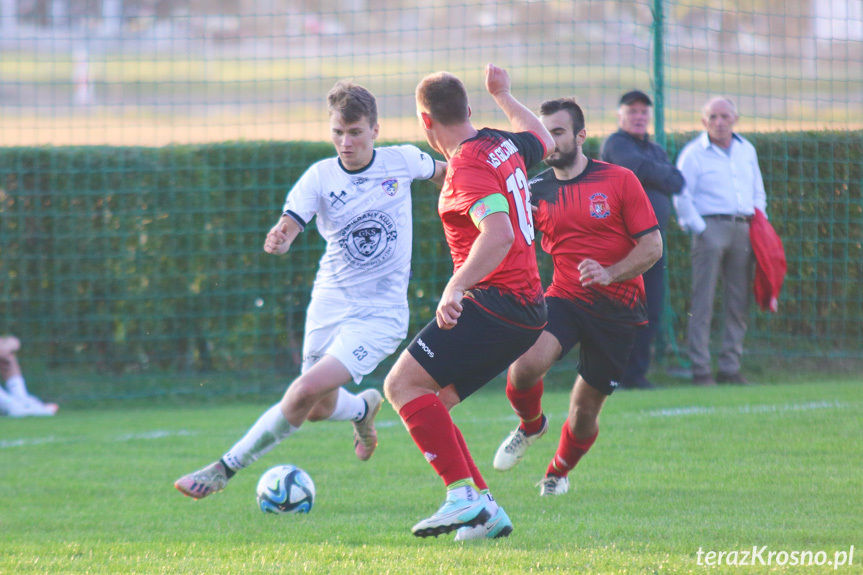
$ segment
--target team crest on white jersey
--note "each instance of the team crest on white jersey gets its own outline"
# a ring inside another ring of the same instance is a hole
[[[386,193],[390,196],[394,196],[398,190],[398,180],[394,179],[389,179],[381,183],[381,185]]]
[[[385,262],[394,254],[398,235],[395,223],[386,213],[378,211],[370,211],[359,215],[351,220],[340,232],[339,246],[343,248],[344,259],[354,268],[365,268],[377,266]]]

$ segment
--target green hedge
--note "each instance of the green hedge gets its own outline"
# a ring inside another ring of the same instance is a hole
[[[152,148],[71,147],[65,148],[0,148],[0,332],[14,332],[32,345],[49,367],[80,367],[127,373],[148,370],[261,370],[295,372],[299,359],[305,309],[323,242],[312,228],[300,236],[286,257],[262,253],[263,236],[279,216],[286,190],[312,162],[334,153],[327,143],[242,142],[217,145]],[[785,244],[790,269],[777,315],[754,313],[750,348],[771,353],[863,356],[863,276],[861,175],[863,138],[860,132],[751,134],[759,153],[768,193],[769,213]],[[414,275],[410,288],[413,333],[431,317],[439,294],[452,269],[437,213],[437,190],[427,182],[416,184],[414,199],[415,227]],[[688,238],[675,229],[668,238],[673,338],[684,334],[689,285]],[[675,134],[668,139],[672,149],[680,149],[692,134]],[[587,154],[597,158],[599,142],[593,138],[586,145]],[[543,277],[550,277],[549,261],[542,259]]]

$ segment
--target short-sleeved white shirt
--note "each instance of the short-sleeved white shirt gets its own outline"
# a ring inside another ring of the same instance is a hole
[[[352,171],[345,170],[336,156],[313,164],[295,184],[288,194],[283,212],[294,218],[303,228],[317,215],[317,230],[326,241],[326,250],[320,261],[311,296],[367,307],[407,307],[407,286],[410,274],[412,237],[411,184],[414,179],[429,179],[434,175],[435,163],[432,157],[412,145],[375,148],[372,162],[362,170]]]

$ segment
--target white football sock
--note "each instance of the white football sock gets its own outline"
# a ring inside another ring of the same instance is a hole
[[[448,490],[448,494],[453,493],[460,499],[471,501],[475,501],[480,498],[479,493],[470,485],[464,485]]]
[[[265,412],[241,439],[223,456],[222,460],[228,467],[234,471],[245,468],[268,452],[298,429],[290,424],[283,416],[279,402]]]
[[[481,496],[485,499],[484,500],[486,509],[489,511],[492,517],[496,514],[499,507],[489,490]]]
[[[11,377],[6,381],[6,387],[9,393],[15,397],[21,399],[25,399],[28,397],[28,393],[23,375],[18,374]]]
[[[335,408],[333,414],[326,420],[333,421],[359,421],[365,416],[367,409],[367,405],[364,399],[350,393],[341,386],[338,390],[338,396]]]

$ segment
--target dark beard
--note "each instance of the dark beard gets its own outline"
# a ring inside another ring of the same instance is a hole
[[[559,156],[555,159],[547,159],[543,162],[548,166],[554,168],[567,168],[575,165],[578,157],[578,151],[577,149],[567,153],[559,153]]]

